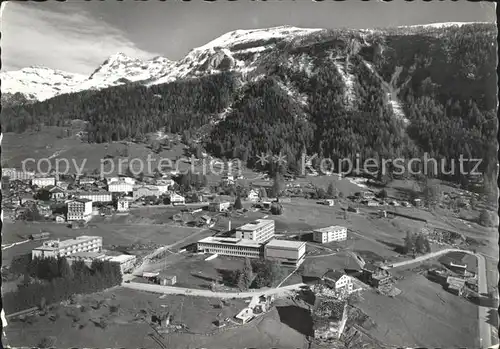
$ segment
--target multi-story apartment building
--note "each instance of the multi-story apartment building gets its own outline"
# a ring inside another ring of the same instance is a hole
[[[284,266],[297,267],[302,264],[305,259],[306,246],[306,242],[302,241],[296,241],[280,240],[274,239],[265,244],[264,250],[264,257],[267,259],[271,259],[275,260],[279,262]]]
[[[29,171],[22,171],[15,168],[2,168],[2,177],[5,176],[9,177],[12,180],[22,180],[22,181],[26,180],[30,180],[34,178],[35,176],[35,172]]]
[[[274,235],[275,228],[275,224],[274,220],[259,219],[255,221],[244,225],[236,229],[236,238],[243,239],[251,240],[259,242],[264,242],[270,240]]]
[[[67,202],[67,221],[71,221],[82,220],[88,221],[91,217],[92,211],[92,201],[88,199],[77,199]]]
[[[313,231],[313,241],[321,243],[328,243],[334,241],[343,241],[347,239],[347,228],[340,226],[330,226],[323,228],[317,229]]]
[[[55,177],[37,177],[31,179],[31,185],[34,186],[41,188],[49,186],[55,186],[56,181]]]
[[[108,191],[112,193],[128,193],[133,192],[134,184],[129,182],[130,181],[123,180],[120,180],[109,183],[108,184]]]
[[[75,194],[76,198],[92,200],[90,201],[94,202],[101,202],[105,203],[112,202],[112,193],[104,191],[99,191],[95,192],[79,192]]]
[[[69,256],[79,252],[100,252],[102,249],[102,237],[98,236],[81,236],[76,238],[63,241],[55,240],[47,241],[41,246],[32,250],[32,257],[40,257],[40,258]]]

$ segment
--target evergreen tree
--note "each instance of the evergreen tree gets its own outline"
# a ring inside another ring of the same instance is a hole
[[[235,201],[234,206],[235,209],[242,209],[243,207],[241,200],[241,199],[240,195],[238,195]]]

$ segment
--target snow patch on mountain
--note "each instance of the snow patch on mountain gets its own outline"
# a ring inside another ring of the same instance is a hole
[[[399,26],[396,28],[443,28],[457,26],[459,27],[465,25],[469,25],[479,23],[490,23],[488,22],[440,22],[442,23],[437,23],[423,24],[415,25]]]
[[[289,26],[279,26],[265,29],[239,30],[233,31],[225,34],[194,50],[202,50],[203,51],[217,47],[223,47],[235,49],[239,46],[246,44],[266,42],[266,40],[294,38],[298,36],[307,35],[324,29],[312,28],[301,28]]]
[[[334,63],[343,81],[345,88],[344,99],[348,107],[352,107],[353,104],[356,98],[354,90],[354,84],[355,80],[354,76],[349,69],[352,69],[352,64],[347,61],[341,61],[338,59],[334,59]]]
[[[402,106],[397,96],[399,89],[392,85],[397,80],[399,73],[397,68],[391,79],[391,83],[387,83],[378,73],[374,68],[372,64],[364,60],[362,61],[368,69],[378,78],[387,96],[389,104],[391,105],[394,114],[397,119],[403,122],[406,127],[410,121],[406,117]]]
[[[14,94],[18,92],[22,93],[28,100],[44,100],[73,89],[80,84],[87,78],[83,75],[75,74],[40,66],[32,66],[20,70],[4,72],[0,73],[1,85],[1,89],[2,93],[7,93]]]

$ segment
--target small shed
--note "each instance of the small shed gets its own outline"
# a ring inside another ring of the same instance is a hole
[[[160,274],[157,278],[160,285],[167,286],[171,286],[176,284],[176,277],[177,276],[173,275]]]

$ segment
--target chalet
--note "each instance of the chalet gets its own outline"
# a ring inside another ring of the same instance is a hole
[[[210,202],[209,205],[209,210],[213,212],[220,212],[228,210],[231,205],[232,204],[228,201],[221,201],[217,200],[213,202]]]
[[[178,205],[185,205],[185,199],[184,197],[180,195],[175,193],[171,193],[169,197],[169,200],[171,204],[175,206]]]
[[[345,291],[350,294],[353,290],[353,283],[351,277],[345,273],[341,271],[334,270],[330,270],[324,274],[322,278],[323,282],[331,288],[338,292],[339,291]]]
[[[116,208],[117,212],[125,212],[129,211],[129,207],[130,199],[125,197],[121,198],[118,198],[116,204],[117,205]]]
[[[37,206],[38,211],[40,215],[40,216],[44,217],[48,217],[52,215],[52,210],[50,206],[50,205],[43,204],[39,203]]]
[[[446,287],[448,291],[459,296],[461,296],[463,293],[465,289],[465,283],[466,283],[465,279],[449,276],[447,279],[447,285]]]
[[[198,221],[199,223],[204,225],[208,225],[210,224],[212,220],[210,216],[206,215],[201,215],[203,216],[200,216]]]
[[[386,270],[382,268],[370,263],[366,263],[362,269],[362,276],[365,281],[370,285],[377,288],[384,285],[391,283],[393,280],[392,275]]]
[[[249,201],[256,202],[259,200],[259,192],[257,190],[253,189],[251,189],[248,194],[247,196],[247,200]]]
[[[45,188],[48,190],[50,199],[55,200],[57,200],[64,199],[66,195],[65,191],[61,188],[57,186],[52,186],[52,185]]]

